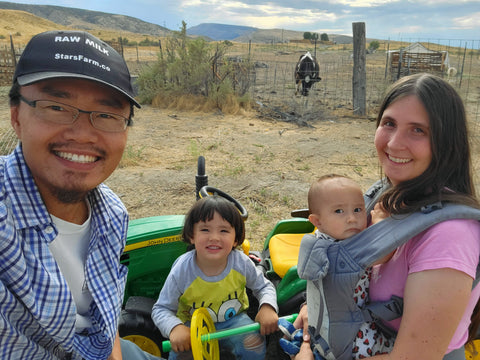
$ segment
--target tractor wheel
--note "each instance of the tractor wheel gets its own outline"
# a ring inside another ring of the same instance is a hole
[[[122,338],[133,342],[143,350],[158,357],[168,358],[168,355],[161,353],[162,345],[162,341],[166,340],[161,334],[154,324],[152,320],[148,314],[143,313],[130,310],[123,310],[119,322],[119,333]]]

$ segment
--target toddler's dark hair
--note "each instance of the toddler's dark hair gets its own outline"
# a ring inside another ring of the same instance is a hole
[[[245,236],[245,228],[244,221],[235,205],[227,199],[217,195],[208,196],[197,201],[188,212],[185,219],[182,236],[182,240],[187,243],[191,244],[191,239],[193,236],[194,223],[195,224],[201,221],[206,222],[212,220],[216,211],[224,220],[225,220],[232,225],[235,230],[235,238],[238,247],[244,242]]]

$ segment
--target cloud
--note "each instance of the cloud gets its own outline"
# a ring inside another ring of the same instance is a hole
[[[335,3],[345,5],[351,7],[374,7],[391,3],[399,2],[399,0],[383,0],[385,1],[379,0],[337,0],[339,1],[335,1]]]
[[[258,27],[265,28],[286,28],[295,29],[307,27],[312,25],[319,21],[323,21],[334,22],[338,17],[334,12],[330,12],[326,10],[321,10],[315,7],[305,8],[305,4],[300,7],[282,6],[281,4],[269,2],[259,2],[249,4],[243,1],[225,0],[183,0],[180,4],[181,9],[188,10],[188,16],[192,19],[200,19],[195,14],[197,10],[208,14],[208,19],[199,22],[216,22]]]
[[[480,12],[475,13],[465,16],[461,17],[457,17],[452,20],[453,26],[453,28],[458,29],[472,29],[479,28],[480,26]]]
[[[123,0],[83,0],[81,8],[133,16],[174,30],[179,29],[183,20],[190,27],[203,23],[215,23],[250,26],[264,29],[277,28],[288,30],[351,34],[353,22],[366,22],[367,37],[382,38],[389,38],[393,36],[423,38],[477,39],[480,31],[480,0],[306,0],[299,1],[285,0],[178,0],[173,2],[153,0],[138,0],[134,2]],[[72,0],[16,0],[25,3],[50,3],[54,5],[78,7],[78,1]]]

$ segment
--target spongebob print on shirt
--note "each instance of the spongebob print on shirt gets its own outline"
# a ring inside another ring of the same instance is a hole
[[[179,305],[177,315],[183,322],[190,321],[193,313],[198,308],[203,307],[208,310],[212,318],[213,322],[223,322],[228,320],[248,308],[249,304],[248,297],[246,291],[246,280],[244,275],[232,269],[232,271],[223,279],[217,282],[208,282],[199,277],[194,280],[179,299]]]

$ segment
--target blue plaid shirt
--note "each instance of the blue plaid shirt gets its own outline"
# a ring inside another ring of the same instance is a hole
[[[23,157],[22,149],[20,144],[11,155],[0,158],[0,360],[37,359],[105,359],[110,355],[117,330],[118,320],[122,302],[127,269],[118,262],[125,244],[128,217],[125,207],[114,193],[106,185],[100,185],[87,196],[92,210],[92,232],[85,269],[86,282],[94,300],[89,308],[93,326],[81,334],[75,333],[76,308],[67,284],[47,246],[57,235],[57,231],[43,202]]]

